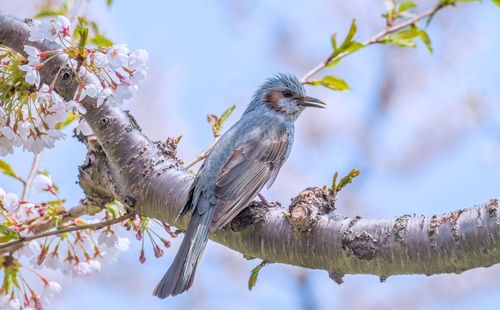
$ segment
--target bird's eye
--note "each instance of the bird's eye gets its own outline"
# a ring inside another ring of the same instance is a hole
[[[289,90],[286,90],[282,92],[283,96],[287,98],[289,98],[293,97],[293,93]]]

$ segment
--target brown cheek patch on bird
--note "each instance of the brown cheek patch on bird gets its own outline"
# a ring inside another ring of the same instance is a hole
[[[277,112],[284,113],[283,109],[279,106],[279,101],[280,101],[282,97],[282,93],[279,91],[269,91],[265,96],[264,100],[266,105]]]

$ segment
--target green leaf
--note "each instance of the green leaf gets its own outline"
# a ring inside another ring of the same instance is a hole
[[[354,41],[350,43],[350,45],[342,52],[349,53],[354,52],[364,47],[365,47],[365,45],[359,42]]]
[[[113,2],[113,0],[106,0],[106,3],[108,7],[112,6]]]
[[[341,179],[336,188],[337,191],[339,191],[343,188],[348,184],[352,183],[352,181],[355,177],[359,176],[360,172],[360,171],[356,169],[352,169],[346,176]]]
[[[254,268],[252,269],[248,282],[248,289],[251,290],[255,285],[257,281],[258,276],[260,271],[267,263],[268,262],[262,261],[261,263]]]
[[[83,27],[80,32],[80,36],[78,45],[80,49],[80,50],[84,51],[83,50],[87,44],[88,37],[89,31],[88,27]]]
[[[33,17],[36,18],[41,18],[46,17],[63,15],[63,16],[67,15],[68,11],[68,6],[69,5],[65,4],[59,9],[53,9],[50,4],[49,5],[45,5],[41,7],[39,12]]]
[[[99,47],[109,47],[113,45],[113,42],[101,34],[98,34],[96,35],[89,41]]]
[[[330,61],[326,66],[328,68],[332,67],[339,63],[341,60],[341,58],[337,58],[339,59],[335,59],[334,61]]]
[[[420,30],[419,35],[419,36],[421,40],[425,45],[431,54],[433,51],[430,38],[424,30]]]
[[[494,4],[498,7],[500,8],[500,0],[492,0],[493,4]]]
[[[340,47],[336,48],[337,43],[332,41],[332,46],[334,47],[334,51],[330,57],[330,59],[334,58],[334,57],[343,52],[350,47],[353,42],[352,41],[353,38],[357,30],[356,22],[354,18],[351,24],[350,28],[346,37]],[[332,40],[336,37],[335,33],[333,37],[332,35]]]
[[[220,117],[219,120],[220,125],[222,126],[224,123],[229,117],[232,114],[236,107],[236,105],[232,105],[232,106],[225,110]]]
[[[387,43],[399,46],[416,48],[416,45],[412,39],[399,39],[391,38],[387,38],[382,41],[383,43]]]
[[[414,2],[407,0],[406,0],[399,5],[398,9],[398,13],[401,13],[413,8],[415,8],[417,6]]]
[[[6,162],[4,160],[0,160],[0,172],[14,178],[18,179],[18,178],[17,174],[13,171],[12,167]]]
[[[236,105],[233,105],[223,112],[221,116],[219,117],[215,115],[211,114],[207,115],[207,121],[212,128],[213,133],[214,137],[218,137],[220,135],[222,127],[224,123],[229,117],[232,113],[236,107]]]
[[[75,113],[71,112],[69,112],[65,120],[61,122],[56,124],[55,129],[57,129],[59,130],[67,126],[76,119],[78,119],[78,117]]]
[[[349,44],[352,40],[357,31],[357,28],[356,21],[357,20],[353,19],[348,33],[345,40],[344,41],[341,47],[342,50],[342,46]]]
[[[331,37],[331,44],[334,51],[337,50],[337,46],[336,37],[337,33],[333,33]]]
[[[11,229],[4,225],[0,225],[0,233],[2,236],[0,242],[5,242],[9,241],[13,239],[19,239],[20,237],[19,233],[16,231]]]
[[[332,185],[332,190],[335,190],[337,186],[338,172],[335,172],[333,176]]]
[[[405,29],[395,33],[395,34],[390,37],[397,40],[402,39],[412,39],[418,36],[420,31],[417,27],[413,27],[409,29]]]
[[[326,76],[321,79],[322,80],[311,81],[310,84],[313,85],[321,85],[333,90],[339,91],[348,90],[350,89],[346,82],[342,79],[338,77],[332,76]]]

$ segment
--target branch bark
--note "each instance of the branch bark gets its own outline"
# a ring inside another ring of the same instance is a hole
[[[330,192],[315,188],[308,188],[293,199],[286,216],[279,204],[273,207],[254,202],[228,226],[211,235],[211,239],[241,253],[248,258],[260,258],[268,262],[283,263],[309,268],[326,270],[334,280],[340,283],[344,274],[372,274],[385,278],[392,275],[407,274],[419,274],[458,273],[473,268],[490,266],[500,262],[500,222],[498,200],[492,199],[489,203],[440,215],[427,216],[405,215],[395,218],[381,218],[341,217],[335,214],[335,202]],[[165,142],[153,142],[145,136],[131,116],[120,108],[104,104],[97,108],[94,100],[89,99],[83,103],[87,109],[85,118],[92,128],[100,145],[96,148],[92,148],[86,162],[81,168],[80,184],[89,198],[93,201],[116,199],[143,215],[155,218],[183,229],[187,227],[187,217],[174,222],[186,199],[193,176],[181,166],[175,154],[175,145],[169,139]],[[22,47],[28,35],[28,28],[24,22],[0,12],[0,42],[22,53]],[[71,99],[76,87],[74,77],[60,75],[55,88],[65,99]],[[51,72],[56,72],[63,63],[57,59],[49,63],[42,75],[42,80],[51,81]],[[42,50],[53,49],[52,45],[41,43],[36,46]]]

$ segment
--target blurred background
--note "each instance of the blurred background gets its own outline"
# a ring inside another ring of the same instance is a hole
[[[361,175],[341,193],[337,208],[339,214],[372,217],[441,213],[486,202],[499,195],[500,171],[500,10],[489,1],[444,9],[436,15],[428,29],[435,50],[431,55],[422,44],[417,49],[388,46],[372,46],[348,57],[332,70],[321,72],[342,76],[351,87],[352,91],[336,92],[318,87],[308,87],[308,93],[329,103],[325,111],[307,110],[297,123],[294,148],[272,189],[264,194],[268,199],[281,201],[284,205],[304,187],[329,184],[334,170],[344,174],[352,168],[361,169]],[[259,84],[276,72],[288,72],[302,76],[330,54],[329,36],[336,31],[342,39],[353,17],[358,21],[358,40],[365,40],[384,28],[386,22],[380,17],[385,9],[381,1],[179,1],[115,1],[109,9],[103,0],[93,0],[88,3],[85,14],[99,23],[102,31],[116,43],[127,43],[131,50],[146,49],[150,55],[149,75],[134,98],[126,104],[146,135],[156,140],[183,135],[179,148],[180,158],[189,161],[212,141],[212,133],[206,121],[206,114],[219,114],[235,103],[237,108],[225,128],[237,120]],[[120,257],[117,263],[105,265],[100,273],[86,278],[67,278],[58,273],[50,275],[63,284],[63,292],[53,299],[49,309],[154,309],[177,308],[204,309],[333,309],[434,309],[499,308],[500,265],[472,270],[459,275],[391,277],[382,283],[377,277],[362,275],[346,276],[342,285],[335,284],[325,271],[315,271],[284,265],[269,265],[263,269],[253,290],[248,292],[247,281],[251,269],[260,261],[247,261],[241,254],[211,242],[200,265],[194,285],[188,294],[161,301],[150,294],[170,263],[182,238],[175,239],[173,247],[159,260],[149,250],[146,265],[138,262],[140,243],[132,239],[131,249]],[[68,128],[68,138],[42,154],[41,168],[50,171],[60,188],[60,195],[68,200],[68,206],[76,204],[83,194],[77,184],[77,168],[86,153],[84,146],[75,140]],[[22,18],[33,16],[41,2],[0,0],[0,9]],[[18,151],[5,159],[20,173],[27,175],[33,154]],[[9,191],[20,192],[16,184],[0,176],[0,186]],[[418,10],[428,9],[436,1],[420,1]]]

